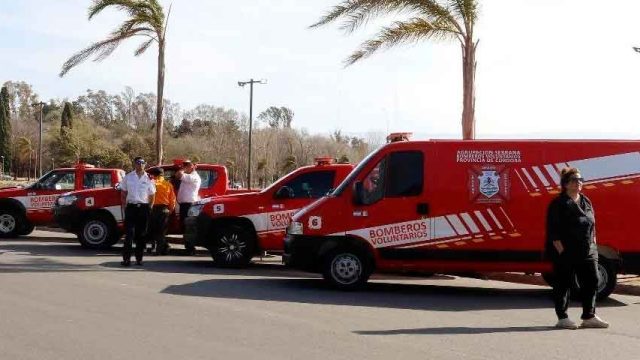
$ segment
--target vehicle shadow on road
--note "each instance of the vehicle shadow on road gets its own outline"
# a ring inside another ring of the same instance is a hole
[[[535,289],[502,289],[478,287],[424,284],[414,284],[383,282],[376,281],[368,284],[364,290],[353,292],[343,292],[330,289],[321,279],[287,279],[265,278],[247,279],[214,279],[179,285],[173,285],[164,289],[162,293],[175,295],[263,301],[273,301],[312,304],[336,305],[440,311],[454,311],[551,308],[550,290],[545,288]],[[626,306],[623,303],[610,299],[600,304],[600,306]]]
[[[360,335],[473,335],[478,334],[501,333],[536,332],[545,332],[547,331],[562,330],[552,326],[525,326],[521,327],[480,327],[476,328],[470,327],[440,327],[426,328],[404,329],[381,330],[361,331],[353,331],[353,333]]]
[[[97,250],[84,248],[76,242],[74,243],[62,242],[58,241],[57,243],[46,243],[33,242],[17,243],[13,241],[7,244],[0,243],[0,254],[4,252],[10,252],[27,253],[33,256],[64,257],[90,257],[113,256],[121,253],[121,249],[115,248]]]

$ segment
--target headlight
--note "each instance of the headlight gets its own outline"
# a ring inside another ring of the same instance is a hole
[[[288,234],[295,235],[302,235],[303,233],[303,224],[300,222],[291,222],[287,230]]]
[[[62,196],[57,199],[57,201],[58,205],[63,206],[68,206],[74,204],[77,200],[77,196],[73,195],[69,195],[67,196]]]
[[[187,216],[192,217],[199,216],[204,206],[203,204],[195,204],[190,207],[187,213]]]

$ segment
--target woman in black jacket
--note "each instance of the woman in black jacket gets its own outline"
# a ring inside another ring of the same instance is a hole
[[[570,329],[578,329],[577,324],[568,318],[567,311],[570,299],[569,295],[572,281],[576,275],[581,288],[583,313],[581,317],[582,321],[581,328],[606,328],[610,325],[595,315],[595,307],[598,279],[598,255],[595,237],[595,219],[592,203],[585,195],[581,193],[584,180],[577,168],[564,168],[561,173],[562,193],[549,204],[547,216],[547,252],[553,262],[553,268],[555,283],[553,287],[553,292],[556,314],[559,320],[555,327]]]

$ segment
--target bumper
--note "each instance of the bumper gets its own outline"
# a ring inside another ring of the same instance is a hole
[[[208,247],[207,240],[207,236],[209,229],[211,221],[206,215],[202,214],[196,217],[186,217],[184,224],[184,233],[183,237],[184,239],[185,245],[199,246],[204,247]]]
[[[285,238],[284,245],[283,263],[287,266],[303,270],[316,272],[321,269],[321,261],[324,247],[323,245],[327,243],[328,239],[327,237],[319,237],[287,234]]]
[[[53,208],[53,214],[55,223],[61,228],[69,232],[74,232],[78,229],[80,225],[81,213],[80,209],[74,205],[63,206],[55,205]]]
[[[622,253],[621,256],[622,261],[621,262],[622,272],[629,274],[640,274],[640,253]]]

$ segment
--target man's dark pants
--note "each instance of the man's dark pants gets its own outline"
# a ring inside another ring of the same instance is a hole
[[[192,205],[192,203],[179,203],[179,208],[180,222],[181,232],[184,233],[185,227],[185,226],[184,222],[187,217],[188,212],[190,208]],[[195,254],[195,248],[196,247],[191,244],[185,242],[184,246],[187,254],[191,255]]]
[[[581,319],[589,319],[595,317],[595,308],[598,280],[597,259],[587,259],[589,260],[575,261],[566,260],[554,262],[554,278],[555,284],[553,290],[556,314],[560,320],[568,317],[567,312],[570,301],[570,291],[575,275],[580,286],[580,293],[582,300],[583,313]]]
[[[127,204],[125,211],[125,225],[126,233],[123,252],[123,260],[126,262],[130,261],[132,250],[132,242],[135,242],[135,256],[137,261],[142,261],[146,243],[147,230],[150,212],[150,208],[148,204]]]
[[[154,205],[151,212],[149,235],[150,241],[155,245],[156,253],[166,255],[168,249],[168,245],[165,237],[167,232],[169,219],[170,215],[170,211],[167,205]]]

